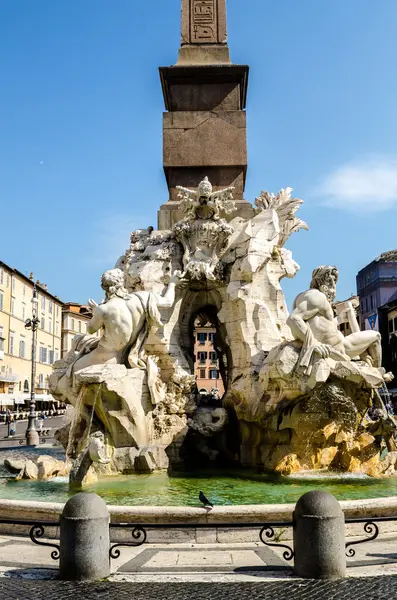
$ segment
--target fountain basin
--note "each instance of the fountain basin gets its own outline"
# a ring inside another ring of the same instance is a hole
[[[291,522],[296,500],[304,493],[312,489],[324,489],[336,495],[347,519],[397,516],[397,480],[392,478],[376,480],[366,477],[347,475],[309,473],[306,479],[301,475],[296,477],[273,479],[258,475],[244,476],[182,476],[170,477],[164,473],[159,474],[109,478],[86,489],[98,493],[107,501],[112,523],[156,524],[192,524],[191,528],[148,530],[148,542],[153,543],[187,543],[246,542],[259,541],[259,528],[234,528],[235,523],[265,523],[270,521]],[[71,494],[68,490],[67,478],[59,478],[54,480],[10,482],[0,478],[0,519],[21,519],[39,521],[58,521],[66,501]],[[7,524],[0,524],[0,533],[27,535],[30,527]],[[213,500],[215,506],[211,511],[199,505],[198,494],[201,489]],[[130,540],[131,530],[112,530],[112,539],[116,541]],[[363,535],[362,524],[349,524],[346,528],[346,535]],[[397,531],[397,521],[381,524],[381,533]],[[58,538],[58,527],[46,528],[46,536]],[[292,539],[292,528],[285,528],[282,539]],[[196,524],[208,524],[209,529],[195,528]],[[221,523],[231,525],[226,528],[216,528]],[[14,497],[7,499],[3,497],[8,493]],[[355,499],[342,500],[350,495]],[[379,497],[365,498],[365,494]],[[260,499],[267,499],[268,503],[261,503]]]

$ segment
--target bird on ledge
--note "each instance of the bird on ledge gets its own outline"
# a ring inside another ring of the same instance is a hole
[[[212,502],[206,497],[202,491],[200,491],[199,496],[199,500],[201,501],[205,508],[211,508],[214,506]]]

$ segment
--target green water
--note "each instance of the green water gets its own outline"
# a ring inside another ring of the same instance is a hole
[[[133,475],[106,479],[85,489],[97,493],[110,505],[201,506],[198,497],[201,489],[215,505],[293,503],[304,493],[317,488],[330,492],[340,500],[386,497],[397,495],[397,478],[383,479],[379,480],[357,476],[342,475],[333,477],[315,474],[297,477],[273,479],[265,476],[259,476],[237,473],[226,475],[204,473],[196,476],[180,475],[170,476],[164,473],[148,475]],[[45,482],[29,481],[10,481],[0,478],[0,498],[8,499],[65,502],[70,496],[67,478],[59,478]]]

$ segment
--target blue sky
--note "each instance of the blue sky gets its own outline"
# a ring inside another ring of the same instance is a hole
[[[64,300],[86,301],[90,296],[100,299],[99,281],[102,271],[112,266],[128,244],[130,230],[156,224],[158,207],[168,198],[162,167],[162,113],[164,109],[157,67],[175,64],[179,42],[180,0],[33,0],[2,0],[0,7],[0,71],[1,75],[0,120],[0,259],[24,272],[31,272]],[[233,62],[251,65],[247,110],[249,163],[246,198],[252,202],[263,188],[273,192],[290,185],[305,202],[300,215],[311,228],[294,235],[288,245],[302,269],[295,279],[284,284],[288,301],[307,286],[312,269],[319,264],[337,264],[341,270],[338,298],[354,293],[356,272],[380,253],[397,247],[397,78],[395,73],[397,5],[396,0],[228,0],[229,43]]]

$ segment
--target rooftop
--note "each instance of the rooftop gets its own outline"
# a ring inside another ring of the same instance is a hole
[[[397,250],[390,250],[392,251],[385,252],[380,255],[380,256],[375,258],[375,262],[397,262]]]

